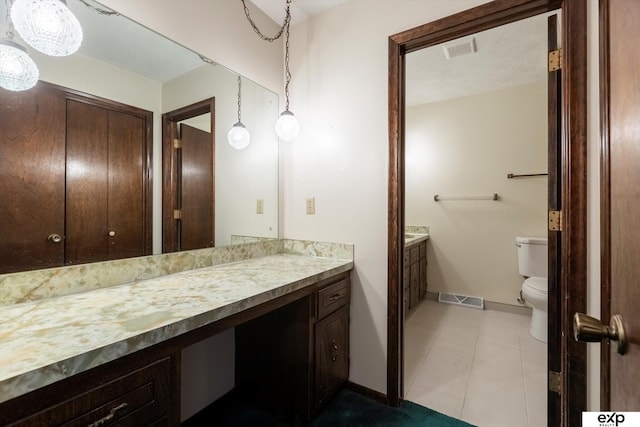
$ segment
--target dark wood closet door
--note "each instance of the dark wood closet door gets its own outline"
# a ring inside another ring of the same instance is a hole
[[[108,210],[107,199],[108,187],[107,183],[108,171],[108,111],[103,108],[70,99],[67,103],[67,137],[66,212],[66,236],[65,243],[67,264],[83,263],[107,260],[107,226]]]
[[[64,130],[65,100],[58,91],[39,82],[34,89],[22,92],[10,92],[0,88],[0,236],[0,273],[37,269],[61,265],[64,258],[64,245],[47,239],[51,235],[64,236],[64,196],[65,153]]]
[[[145,127],[144,120],[137,116],[69,99],[67,106],[67,147],[66,264],[73,264],[100,261],[145,255],[145,172],[145,148],[144,141]]]
[[[108,259],[115,259],[145,255],[145,214],[144,203],[145,199],[144,186],[146,169],[144,165],[145,154],[144,145],[144,121],[139,117],[116,111],[109,111],[108,140],[109,153],[108,158],[108,217],[107,221],[108,251]]]
[[[214,246],[214,239],[213,168],[213,151],[211,134],[181,123],[180,135],[182,140],[181,159],[181,208],[182,214],[180,232],[180,250],[189,250]]]

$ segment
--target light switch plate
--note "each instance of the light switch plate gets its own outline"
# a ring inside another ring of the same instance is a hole
[[[264,214],[264,200],[262,199],[257,199],[256,206],[256,213],[259,214]]]
[[[309,197],[311,198],[306,198],[306,213],[309,214],[315,214],[315,198],[313,197]]]

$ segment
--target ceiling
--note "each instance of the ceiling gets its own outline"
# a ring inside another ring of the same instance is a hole
[[[475,34],[476,52],[447,59],[443,47],[458,44],[462,41],[468,41],[470,36],[410,53],[406,56],[406,106],[413,106],[428,103],[537,82],[545,80],[547,75],[547,15],[540,15]]]
[[[312,16],[317,15],[348,0],[292,0],[290,9],[292,18],[292,25],[305,20]],[[253,3],[273,20],[280,25],[284,22],[286,0],[249,0]]]
[[[442,44],[408,54],[406,72],[406,105],[411,106],[434,102],[536,82],[546,79],[547,57],[547,14],[534,17],[475,34],[477,52],[469,55],[446,59]],[[350,0],[292,0],[291,10],[292,16],[292,25]],[[285,0],[250,0],[277,23],[283,23]],[[468,37],[443,44],[448,46],[467,39]]]

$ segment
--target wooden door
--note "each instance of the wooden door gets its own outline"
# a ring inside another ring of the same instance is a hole
[[[150,231],[146,222],[146,197],[145,186],[147,170],[144,166],[146,154],[145,145],[145,122],[143,118],[125,112],[109,110],[108,143],[109,150],[108,159],[108,195],[107,236],[108,242],[107,259],[111,260],[145,255],[149,253],[145,236]]]
[[[64,258],[64,244],[47,239],[51,235],[64,236],[64,200],[65,152],[64,129],[65,103],[64,96],[54,88],[40,82],[31,91],[11,92],[0,88],[0,237],[0,274],[62,265]]]
[[[145,125],[143,119],[135,115],[76,100],[67,100],[67,147],[65,264],[71,264],[101,261],[146,255],[147,251],[145,237],[146,218],[145,197]]]
[[[66,200],[66,213],[65,264],[71,264],[103,261],[107,259],[107,239],[108,207],[107,199],[108,187],[108,113],[106,109],[79,101],[69,100],[67,104],[67,130],[66,143],[67,147]]]
[[[640,393],[637,388],[640,383],[640,314],[638,310],[640,302],[640,227],[640,130],[640,54],[633,40],[637,34],[637,27],[640,20],[640,3],[636,0],[602,0],[601,5],[601,75],[602,125],[602,183],[601,187],[602,307],[601,320],[607,324],[612,314],[621,314],[629,340],[628,352],[623,355],[617,353],[617,343],[602,343],[601,386],[601,409],[616,411],[638,411],[640,407]]]
[[[214,178],[212,138],[210,133],[182,123],[179,128],[182,142],[181,152],[180,183],[180,208],[181,212],[180,245],[180,250],[190,250],[214,246],[214,213],[213,186]]]
[[[164,114],[162,118],[163,124],[163,186],[162,205],[163,253],[215,246],[215,98],[210,98]],[[193,119],[200,124],[204,115],[208,115],[208,131],[202,131],[186,124],[185,121]]]

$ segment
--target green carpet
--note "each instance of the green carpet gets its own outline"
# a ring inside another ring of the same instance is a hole
[[[447,416],[412,402],[404,401],[399,408],[389,407],[349,390],[343,389],[337,394],[327,406],[312,422],[310,426],[319,427],[342,427],[358,427],[423,426],[434,427],[468,427],[470,424]]]
[[[347,389],[342,389],[309,424],[302,422],[295,422],[293,426],[328,427],[409,427],[413,426],[438,427],[470,427],[468,423],[452,418],[412,402],[403,401],[399,408],[389,407]],[[290,425],[278,421],[269,415],[252,407],[235,397],[234,393],[230,393],[209,407],[183,423],[183,427],[207,426],[226,427],[286,427]]]

